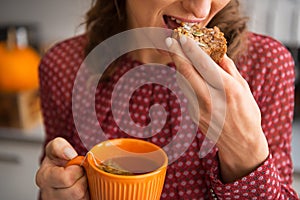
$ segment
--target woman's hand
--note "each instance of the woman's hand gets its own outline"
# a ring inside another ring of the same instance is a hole
[[[182,35],[179,43],[175,39],[167,38],[166,43],[172,53],[171,56],[176,66],[178,71],[182,76],[178,76],[178,81],[188,99],[191,103],[192,111],[200,111],[197,113],[193,112],[192,117],[199,125],[200,130],[208,137],[216,142],[219,158],[222,178],[224,182],[231,182],[248,174],[261,164],[267,158],[269,153],[267,141],[263,132],[261,125],[261,116],[259,108],[253,96],[247,83],[239,73],[233,61],[225,55],[218,65],[192,40]],[[193,97],[189,84],[197,97]]]
[[[41,198],[44,200],[48,199],[55,200],[53,199],[62,200],[60,199],[69,200],[89,200],[89,195],[87,187],[87,180],[83,170],[80,166],[73,166],[64,167],[68,160],[74,158],[77,154],[70,144],[66,140],[62,138],[57,138],[48,143],[46,147],[46,155],[36,175],[36,183],[41,190]]]

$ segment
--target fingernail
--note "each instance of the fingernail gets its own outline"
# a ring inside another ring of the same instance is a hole
[[[168,37],[165,39],[165,43],[168,48],[172,45],[173,41],[172,42],[172,38]]]
[[[64,149],[64,153],[67,158],[72,159],[78,155],[77,152],[72,148],[68,147]]]
[[[185,44],[187,40],[186,36],[182,35],[180,37],[180,42],[181,44]]]

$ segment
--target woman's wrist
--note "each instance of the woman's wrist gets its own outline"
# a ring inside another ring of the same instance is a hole
[[[219,150],[218,154],[220,166],[220,174],[223,182],[228,183],[233,182],[247,175],[253,171],[263,163],[267,159],[269,152],[267,141],[263,133],[254,141],[250,141],[244,142],[239,141],[235,144],[224,141],[217,145]]]

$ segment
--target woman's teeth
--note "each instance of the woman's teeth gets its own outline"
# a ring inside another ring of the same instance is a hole
[[[181,25],[185,25],[190,27],[194,25],[195,24],[197,23],[193,23],[183,22],[179,19],[173,18],[175,17],[170,17],[171,20],[176,22],[177,24]]]
[[[182,21],[173,17],[171,17],[171,20],[175,21],[179,24],[183,23],[182,22]]]

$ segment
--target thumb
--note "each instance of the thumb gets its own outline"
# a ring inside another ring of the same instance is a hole
[[[77,156],[78,155],[77,153],[68,141],[63,138],[59,137],[58,137],[50,141],[46,147],[46,156],[51,160],[55,162],[59,162],[60,163],[64,161],[67,161]]]

